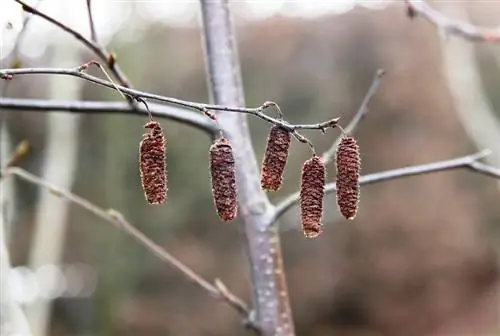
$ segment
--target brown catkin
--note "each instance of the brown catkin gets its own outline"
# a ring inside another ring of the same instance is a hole
[[[142,136],[143,138],[140,144],[139,161],[139,166],[142,185],[145,195],[146,200],[151,204],[160,204],[165,202],[167,191],[167,178],[165,154],[165,140],[162,129],[159,123],[155,121],[149,121],[144,127],[150,131]]]
[[[300,206],[302,227],[304,235],[308,238],[313,238],[318,236],[322,231],[321,227],[322,225],[321,221],[323,210],[324,189],[326,177],[326,172],[324,163],[320,157],[315,155],[304,163],[302,168],[300,194]]]
[[[360,189],[359,180],[361,159],[360,159],[359,148],[355,139],[349,136],[343,136],[337,149],[336,163],[337,167],[337,179],[336,183],[337,195],[337,202],[340,211],[345,218],[351,220],[355,218],[357,212],[360,195]]]
[[[237,197],[235,171],[235,162],[231,145],[227,139],[221,136],[214,142],[210,148],[210,167],[212,187],[212,194],[215,206],[219,217],[224,221],[230,221],[236,218],[237,214]]]
[[[270,191],[277,191],[281,186],[283,179],[283,174],[286,163],[288,157],[290,142],[291,141],[290,132],[276,125],[271,128],[268,136],[265,154],[262,162],[261,177],[261,185],[262,189]]]

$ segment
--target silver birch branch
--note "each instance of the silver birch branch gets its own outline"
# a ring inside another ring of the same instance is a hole
[[[218,113],[217,118],[223,133],[232,142],[235,158],[239,208],[242,215],[248,246],[251,268],[251,277],[253,289],[253,298],[256,320],[263,336],[294,335],[294,330],[283,263],[279,236],[276,230],[268,230],[266,224],[274,215],[274,208],[260,186],[259,171],[248,128],[246,116],[241,114]],[[227,0],[201,0],[206,61],[212,99],[217,104],[244,106],[244,100],[239,63]]]

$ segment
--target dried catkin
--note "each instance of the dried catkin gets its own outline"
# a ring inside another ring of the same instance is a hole
[[[326,177],[326,172],[324,163],[320,157],[315,155],[303,164],[301,178],[300,199],[301,222],[304,235],[308,238],[313,238],[318,236],[322,231],[321,227],[322,225],[321,221],[323,210],[324,188]]]
[[[261,185],[262,189],[270,191],[277,191],[281,186],[283,179],[283,174],[288,155],[291,137],[288,131],[276,125],[271,128],[268,136],[266,149],[262,164],[261,175]]]
[[[157,121],[149,121],[144,127],[150,131],[142,136],[143,138],[140,144],[139,164],[142,186],[144,191],[146,200],[151,204],[160,204],[165,202],[167,191],[167,178],[165,154],[165,140],[161,126]]]
[[[337,149],[336,163],[337,167],[337,179],[336,183],[337,195],[337,202],[340,211],[345,218],[350,220],[355,218],[358,206],[360,195],[360,189],[359,180],[361,159],[360,159],[359,148],[355,139],[349,136],[343,136]]]
[[[235,171],[235,162],[231,145],[227,139],[223,137],[220,137],[214,142],[210,148],[210,167],[212,187],[212,193],[215,207],[220,218],[224,221],[230,221],[236,218],[237,214],[237,197]]]

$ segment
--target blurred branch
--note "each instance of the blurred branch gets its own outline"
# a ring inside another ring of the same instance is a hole
[[[127,103],[121,102],[82,101],[46,100],[30,99],[8,98],[0,98],[0,108],[10,110],[33,111],[39,111],[43,112],[56,111],[80,113],[92,114],[113,113],[142,115],[147,116],[147,109],[142,105],[138,105],[136,109],[131,107]],[[212,135],[218,134],[218,128],[211,120],[200,114],[181,108],[157,104],[148,104],[151,114],[157,117],[170,119],[176,121],[195,127]]]
[[[312,124],[291,124],[279,117],[274,118],[267,115],[263,112],[268,108],[278,106],[273,102],[264,102],[261,106],[254,108],[235,107],[231,106],[207,104],[192,102],[145,92],[133,89],[104,80],[81,71],[82,66],[74,69],[54,68],[33,68],[11,69],[0,69],[0,79],[12,80],[14,76],[22,75],[47,74],[72,76],[81,78],[93,83],[110,88],[117,91],[135,98],[145,98],[170,104],[177,105],[197,110],[206,114],[209,110],[218,111],[233,112],[250,114],[270,123],[279,126],[292,132],[301,129],[312,129],[325,131],[326,129],[336,127],[337,123],[340,118],[335,118],[323,122]]]
[[[11,265],[5,239],[3,220],[3,212],[0,207],[0,312],[0,335],[14,335],[31,336],[32,334],[28,322],[20,305],[12,296],[10,290],[9,277],[11,270]]]
[[[57,20],[41,12],[36,8],[27,4],[25,1],[19,0],[13,0],[22,6],[23,10],[27,12],[40,17],[60,28],[70,34],[85,45],[88,48],[98,56],[98,58],[105,62],[107,66],[122,85],[126,87],[131,87],[130,83],[125,75],[120,68],[116,61],[116,56],[113,54],[108,52],[103,46],[99,45],[96,41],[88,39],[78,32]]]
[[[91,35],[91,41],[94,41],[92,42],[97,43],[97,35],[95,27],[95,24],[93,19],[92,8],[91,3],[92,5],[92,0],[88,0],[86,1],[87,7],[88,17],[89,23],[89,27]]]
[[[420,0],[404,0],[408,10],[409,17],[421,16],[436,26],[440,31],[446,35],[457,35],[469,40],[481,42],[492,42],[496,43],[500,42],[500,27],[494,28],[489,28],[479,27],[466,22],[449,18],[434,9],[424,1]]]
[[[386,74],[384,69],[378,69],[374,77],[370,87],[365,96],[359,108],[354,116],[347,126],[344,128],[345,134],[352,134],[367,113],[368,111],[368,106],[373,97],[379,88],[382,77]],[[341,138],[339,136],[329,149],[323,153],[322,158],[326,166],[333,158],[336,152],[336,150],[340,142]]]
[[[32,332],[20,303],[16,301],[12,295],[10,282],[11,266],[10,258],[8,248],[8,233],[6,231],[10,225],[9,211],[8,207],[4,206],[4,201],[14,201],[15,194],[13,193],[13,189],[4,184],[11,181],[0,180],[0,313],[0,335],[16,335],[31,336]],[[2,151],[6,149],[10,151],[10,146],[4,146],[10,142],[9,135],[6,131],[0,134],[0,163],[4,168],[12,166],[16,164],[24,157],[28,150],[28,145],[27,141],[23,141],[16,148],[12,154]],[[2,170],[0,166],[0,179]]]
[[[485,164],[478,161],[491,154],[491,150],[484,150],[475,154],[459,157],[454,159],[419,165],[400,168],[366,175],[360,178],[360,185],[364,185],[377,183],[389,180],[430,173],[461,168],[466,169],[498,179],[500,179],[500,169]],[[271,225],[275,222],[289,209],[298,203],[300,194],[298,192],[289,196],[280,202],[276,207],[276,212]],[[328,194],[336,190],[335,182],[325,185],[325,193]]]
[[[286,336],[295,334],[279,236],[278,231],[265,225],[274,213],[274,208],[260,185],[260,173],[251,139],[246,116],[242,114],[217,113],[217,119],[223,133],[228,137],[232,144],[236,167],[236,182],[239,210],[242,215],[250,262],[251,279],[255,317],[263,336]],[[214,103],[244,106],[244,98],[239,60],[231,17],[227,0],[200,0],[201,6],[206,67],[211,97]],[[299,127],[292,127],[292,132]]]
[[[163,261],[176,269],[184,275],[187,279],[196,284],[207,292],[213,297],[224,301],[234,308],[239,313],[245,318],[245,322],[249,322],[250,312],[245,302],[227,289],[227,287],[217,278],[213,284],[203,278],[164,249],[151,240],[124,218],[122,214],[115,210],[111,209],[105,210],[87,200],[68,191],[61,189],[18,167],[12,167],[4,169],[2,177],[15,176],[25,181],[46,189],[55,196],[65,199],[77,205],[98,217],[110,223],[127,234]],[[252,329],[257,330],[255,326],[249,325]]]
[[[32,17],[31,15],[26,15],[23,20],[22,28],[18,35],[17,35],[13,49],[11,53],[12,57],[11,56],[11,61],[9,66],[16,68],[21,67],[22,62],[20,61],[18,53],[19,53],[19,46],[23,39],[25,35],[30,22]],[[5,82],[2,89],[0,96],[3,97],[7,95],[8,88],[9,86],[9,82]],[[44,1],[42,0],[38,0],[34,6],[36,8]],[[1,115],[0,118],[1,121]]]
[[[485,162],[494,166],[500,166],[500,122],[490,101],[485,87],[475,49],[475,45],[458,40],[441,42],[442,68],[455,110],[465,132],[472,141],[476,148],[490,148],[493,152]],[[467,20],[469,15],[462,5],[449,2],[440,6],[456,17]]]

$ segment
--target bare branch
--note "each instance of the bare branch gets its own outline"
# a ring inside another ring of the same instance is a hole
[[[224,301],[230,305],[248,321],[250,312],[245,302],[234,294],[217,278],[213,284],[206,280],[160,246],[156,244],[125,219],[123,215],[117,211],[112,209],[105,210],[87,200],[68,191],[61,189],[18,167],[10,167],[3,170],[2,179],[12,175],[32,184],[45,188],[55,196],[63,198],[88,211],[96,216],[113,225],[127,234],[163,261],[182,273],[187,279],[200,287],[213,297]]]
[[[95,27],[95,25],[92,12],[92,0],[88,0],[86,1],[87,7],[88,17],[89,23],[89,27],[91,35],[91,41],[94,41],[92,42],[97,43],[97,35]]]
[[[137,108],[133,108],[125,102],[78,101],[47,100],[8,98],[0,98],[0,108],[9,110],[32,111],[38,111],[45,112],[54,111],[69,112],[91,114],[101,114],[105,113],[116,114],[134,114],[147,116],[147,111],[144,106],[138,104]],[[212,121],[200,114],[191,111],[176,107],[157,104],[148,104],[152,115],[161,118],[165,118],[189,125],[199,129],[212,135],[218,134],[219,131],[217,127]]]
[[[269,123],[279,126],[292,132],[300,129],[321,130],[336,127],[337,123],[340,118],[336,118],[315,124],[291,124],[284,120],[271,117],[265,114],[264,110],[277,104],[272,102],[264,102],[261,106],[254,108],[248,108],[208,104],[192,102],[178,99],[145,92],[133,89],[104,80],[86,73],[82,71],[78,68],[74,69],[56,68],[23,68],[19,69],[0,69],[0,78],[12,80],[13,76],[24,75],[47,74],[72,76],[81,78],[93,83],[113,89],[137,99],[138,98],[146,98],[152,100],[185,107],[203,112],[209,110],[250,114],[255,116]]]
[[[404,0],[408,10],[409,17],[421,16],[436,26],[440,31],[447,35],[450,34],[460,36],[466,39],[478,42],[491,42],[496,43],[500,42],[500,27],[494,28],[489,28],[479,27],[466,22],[449,18],[434,9],[422,0]]]
[[[389,180],[411,176],[461,168],[465,168],[495,178],[500,179],[500,169],[479,162],[479,160],[490,154],[490,150],[483,150],[483,151],[470,155],[448,160],[390,170],[366,175],[360,178],[360,185],[372,184]],[[289,209],[299,201],[299,193],[297,192],[289,196],[280,202],[276,207],[276,213],[270,225],[274,223]],[[329,194],[336,190],[335,182],[325,185],[325,193]]]
[[[370,87],[365,96],[359,108],[353,118],[349,123],[344,129],[346,134],[352,134],[367,113],[368,111],[368,106],[373,97],[379,88],[382,77],[386,74],[384,69],[378,69],[374,77]],[[332,145],[322,156],[323,161],[325,165],[329,163],[335,155],[336,151],[342,137],[338,137]]]
[[[263,336],[282,336],[294,335],[293,317],[292,317],[279,237],[276,230],[267,228],[266,224],[275,212],[265,192],[260,188],[260,174],[250,136],[246,116],[242,114],[217,113],[218,122],[223,132],[231,142],[235,159],[239,210],[242,215],[247,242],[251,267],[251,280],[256,320]],[[201,5],[204,37],[205,57],[212,99],[218,104],[237,105],[244,105],[244,99],[239,62],[231,19],[227,0],[201,0]]]
[[[130,83],[125,75],[120,68],[116,61],[116,56],[109,52],[95,41],[91,41],[78,32],[57,20],[41,12],[36,8],[27,4],[25,1],[19,0],[13,0],[22,6],[23,10],[27,12],[40,17],[60,28],[70,34],[85,45],[89,49],[100,59],[106,63],[108,67],[121,84],[122,86],[131,87]],[[130,101],[131,105],[134,102]]]

